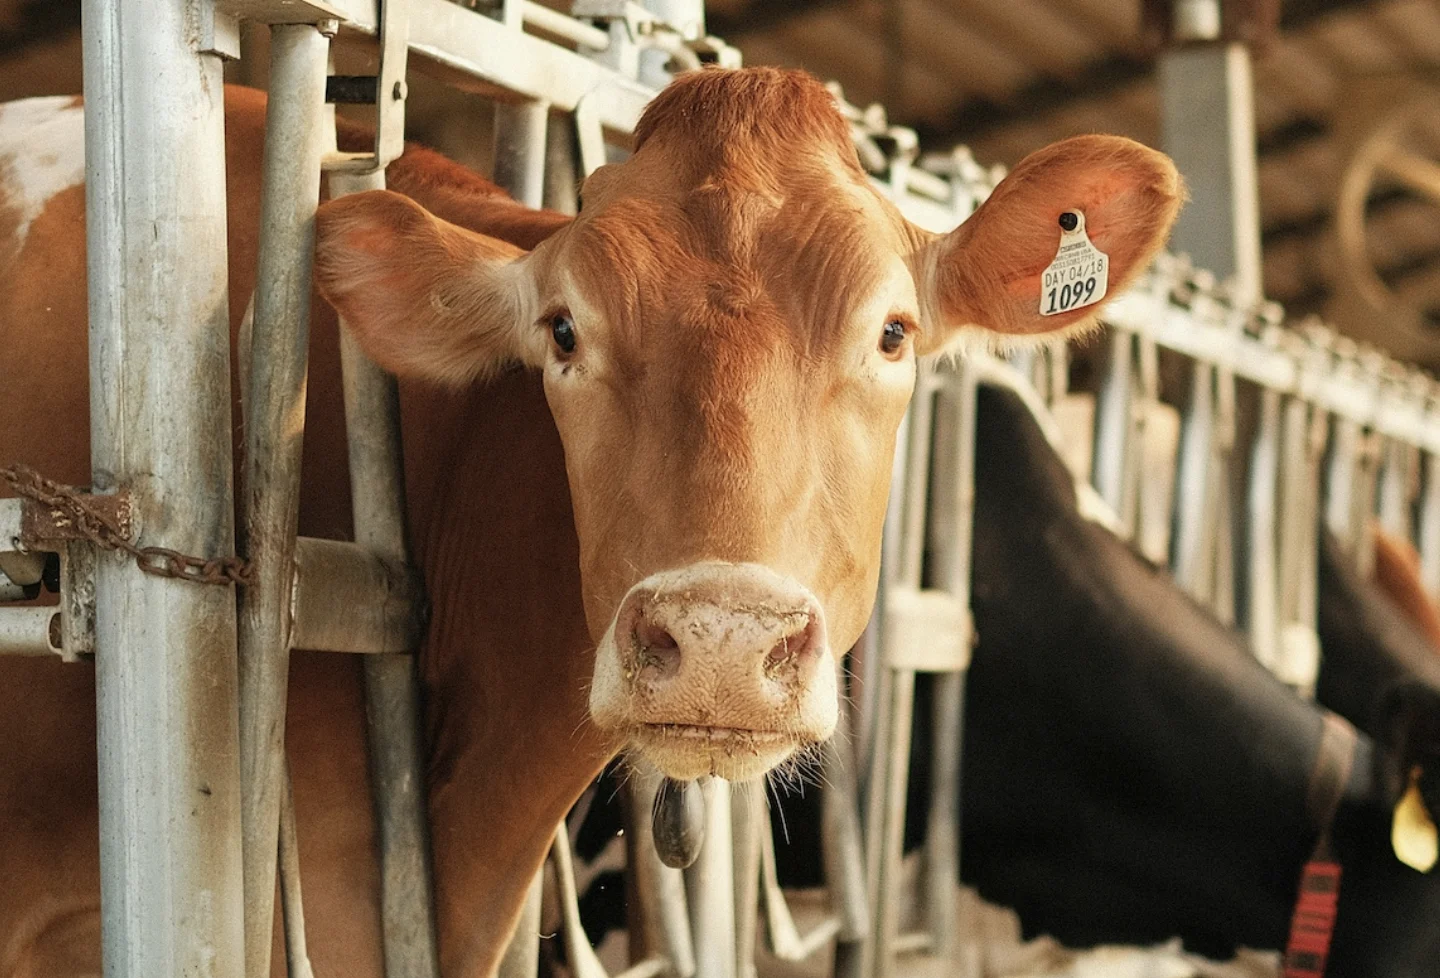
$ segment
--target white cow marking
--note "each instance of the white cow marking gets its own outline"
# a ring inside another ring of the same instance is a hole
[[[52,96],[20,100],[0,105],[0,191],[17,218],[16,240],[23,244],[32,222],[56,194],[82,183],[84,178],[84,112],[72,96]]]

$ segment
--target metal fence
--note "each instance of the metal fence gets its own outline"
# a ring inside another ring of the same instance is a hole
[[[438,975],[412,652],[422,635],[420,582],[407,561],[396,387],[346,339],[342,350],[355,542],[297,539],[300,432],[286,420],[303,415],[313,218],[324,170],[333,196],[384,186],[384,167],[401,149],[407,62],[496,99],[496,180],[523,203],[573,212],[578,181],[615,154],[671,68],[740,61],[737,52],[704,33],[701,3],[577,0],[572,18],[523,0],[476,12],[445,0],[87,0],[84,11],[93,491],[136,516],[150,544],[189,555],[235,553],[230,424],[221,61],[238,56],[239,17],[270,24],[271,73],[257,285],[240,363],[247,417],[240,548],[255,575],[236,609],[231,592],[134,572],[127,557],[24,527],[25,504],[0,500],[0,540],[8,541],[0,599],[21,598],[44,573],[44,551],[58,551],[62,607],[0,610],[0,652],[95,658],[99,711],[103,943],[107,975],[268,976],[277,863],[291,975],[307,975],[292,806],[282,744],[290,648],[362,653],[381,850],[386,974],[393,977]],[[1320,518],[1363,559],[1366,517],[1418,542],[1427,589],[1440,593],[1440,388],[1428,378],[1314,325],[1286,329],[1275,306],[1232,303],[1207,275],[1167,256],[1109,310],[1108,364],[1094,405],[1074,412],[1099,492],[1142,546],[1171,561],[1177,580],[1226,617],[1240,604],[1256,654],[1302,692],[1315,682],[1315,556]],[[901,953],[930,952],[969,974],[977,956],[954,939],[964,678],[973,639],[968,602],[976,387],[995,366],[981,357],[922,372],[897,457],[879,606],[860,650],[863,672],[852,735],[827,746],[823,845],[834,914],[812,933],[799,934],[776,881],[768,816],[759,795],[706,788],[704,848],[684,873],[659,862],[647,823],[630,825],[628,850],[648,942],[626,976],[739,978],[752,973],[758,907],[773,954],[799,960],[834,939],[839,974],[888,976]],[[965,218],[1004,174],[978,166],[964,150],[919,162],[915,133],[845,103],[862,163],[915,224],[944,231]],[[916,674],[938,675],[923,931],[899,933],[899,870]],[[379,125],[372,152],[337,153],[327,96],[329,38],[342,29],[379,35],[378,74],[328,85],[374,101]],[[552,850],[568,961],[581,978],[604,976],[580,926],[568,833],[561,825]],[[1159,349],[1192,359],[1196,389],[1168,449],[1157,424]],[[1011,362],[1054,411],[1075,407],[1061,348],[1017,354]],[[538,878],[502,972],[509,978],[534,975],[541,888]],[[1258,387],[1258,422],[1250,445],[1236,436],[1236,383]],[[631,811],[649,812],[659,778],[644,774],[629,783]],[[1244,519],[1230,503],[1230,471],[1248,453]],[[1140,473],[1154,464],[1179,470],[1175,502]],[[1223,569],[1238,546],[1247,560],[1242,597]]]

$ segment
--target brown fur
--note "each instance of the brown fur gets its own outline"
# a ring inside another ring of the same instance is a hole
[[[645,574],[704,558],[759,562],[803,583],[824,605],[834,646],[842,651],[862,628],[873,597],[895,431],[915,376],[911,349],[891,360],[876,353],[882,324],[897,316],[931,348],[971,321],[1028,331],[1038,324],[981,303],[1015,296],[1013,275],[945,270],[944,262],[1027,265],[1040,237],[1021,233],[1037,218],[1049,234],[1054,191],[1038,172],[1035,191],[1006,191],[952,241],[917,233],[863,178],[825,89],[799,73],[751,70],[689,74],[658,99],[642,121],[634,159],[592,176],[578,220],[526,211],[455,166],[414,148],[390,167],[390,186],[426,209],[384,192],[326,205],[320,216],[317,278],[370,351],[413,376],[401,380],[410,530],[435,611],[421,662],[442,966],[446,978],[481,978],[492,971],[556,823],[619,744],[587,719],[595,644],[628,587]],[[0,976],[57,978],[95,967],[98,945],[93,687],[89,668],[14,659],[0,662],[0,879]],[[312,957],[318,974],[379,975],[378,893],[356,660],[344,656],[297,653],[293,660],[287,737],[295,779]],[[50,201],[18,255],[0,265],[0,338],[17,413],[0,430],[0,456],[82,484],[88,469],[82,192],[77,188]],[[300,525],[308,535],[348,536],[349,504],[334,312],[315,305]],[[264,96],[227,91],[231,322],[238,323],[253,284]],[[1092,167],[1135,160],[1104,175],[1071,169],[1065,185],[1088,188],[1083,202],[1105,215],[1104,189],[1143,202],[1176,191],[1175,181],[1143,153],[1113,148]],[[1091,224],[1121,262],[1143,263],[1174,206],[1124,206]],[[567,308],[576,318],[580,347],[568,361],[551,352],[548,316]],[[503,372],[489,384],[463,384],[515,360],[541,370]]]
[[[1431,597],[1426,593],[1420,577],[1419,555],[1408,541],[1393,535],[1374,524],[1371,529],[1374,548],[1373,580],[1398,608],[1424,633],[1440,655],[1440,614]]]

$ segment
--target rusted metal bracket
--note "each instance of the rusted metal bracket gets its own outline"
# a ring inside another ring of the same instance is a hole
[[[381,169],[404,152],[406,76],[409,47],[409,17],[408,0],[379,0],[379,65],[375,76],[335,76],[327,84],[327,102],[372,103],[376,106],[375,148],[368,152],[331,152],[326,154],[323,165],[328,172],[370,173]]]

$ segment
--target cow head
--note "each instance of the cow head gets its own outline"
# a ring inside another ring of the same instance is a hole
[[[587,178],[580,215],[530,252],[437,219],[404,197],[380,191],[343,198],[321,208],[316,280],[372,357],[397,374],[466,385],[515,360],[539,370],[564,449],[580,551],[585,612],[597,649],[590,703],[593,722],[627,740],[671,777],[753,777],[830,734],[837,718],[837,657],[860,636],[873,603],[895,436],[916,379],[916,358],[941,350],[963,336],[1028,336],[1092,323],[1097,306],[1041,317],[1041,272],[1056,257],[1063,211],[1082,211],[1093,243],[1110,257],[1110,292],[1120,290],[1162,243],[1181,201],[1180,180],[1167,158],[1128,140],[1101,136],[1068,140],[1028,157],[958,231],[938,236],[910,225],[860,169],[847,127],[826,90],[801,72],[705,70],[680,77],[651,104],[637,130],[635,155]]]

